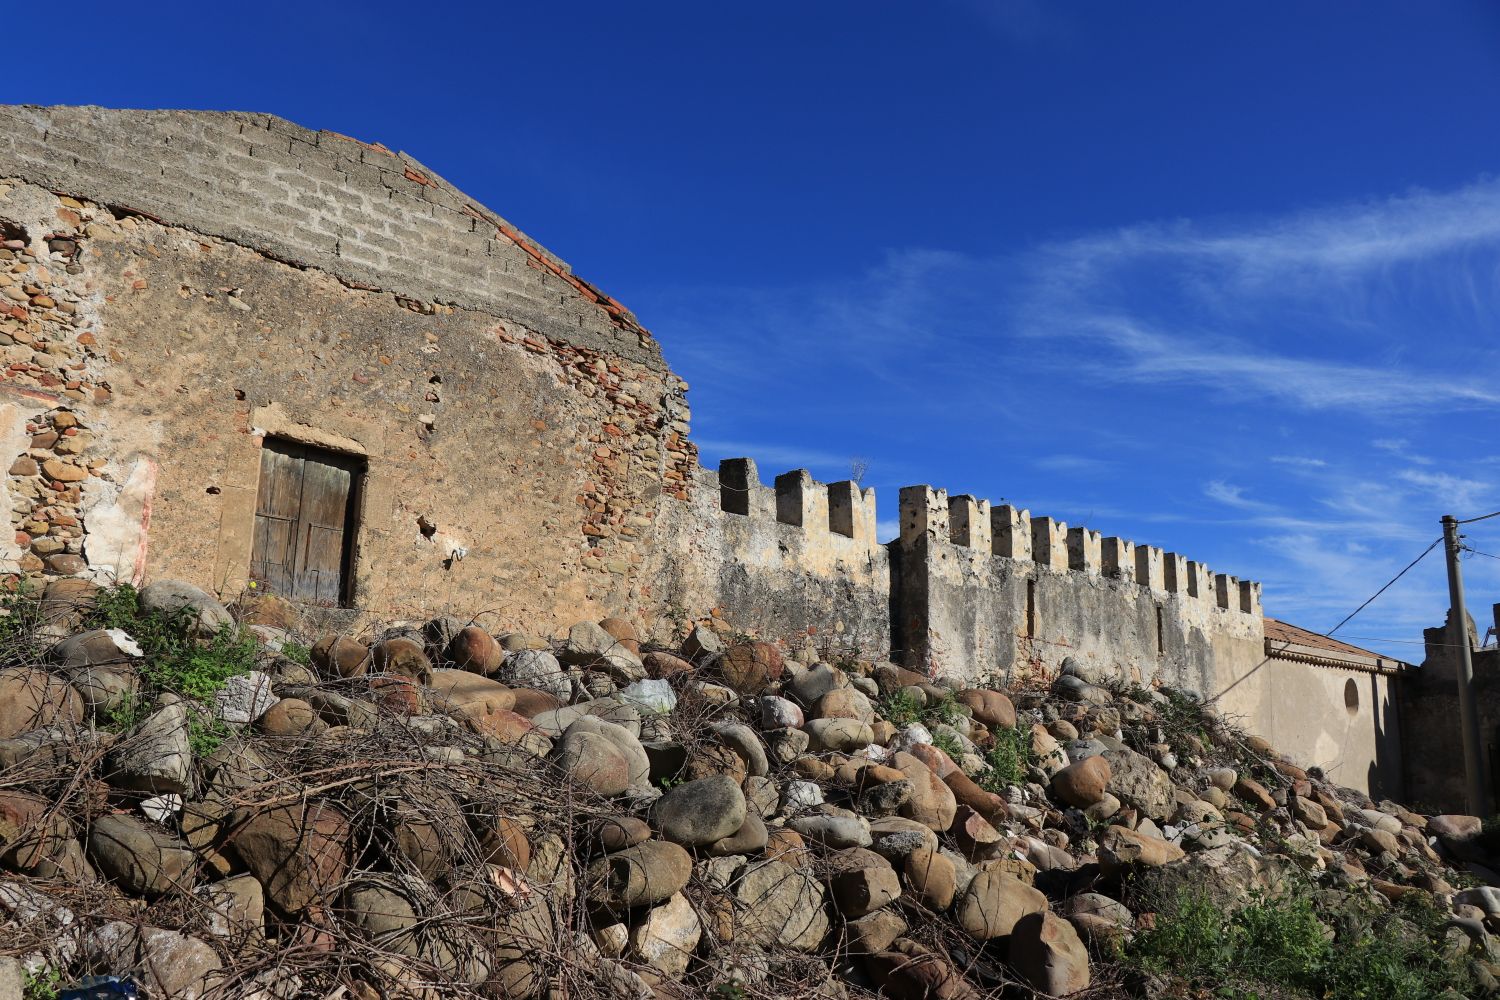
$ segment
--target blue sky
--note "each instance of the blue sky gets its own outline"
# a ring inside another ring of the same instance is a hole
[[[88,58],[38,58],[0,83],[2,101],[262,110],[405,150],[528,231],[638,313],[687,380],[704,461],[748,453],[769,476],[802,465],[824,480],[847,478],[852,458],[866,459],[886,523],[894,520],[898,486],[924,481],[1177,550],[1227,572],[1265,581],[1267,611],[1316,630],[1328,629],[1438,535],[1438,516],[1500,509],[1500,8],[1490,3],[1142,4],[977,0],[764,3],[232,4],[73,5],[68,18]],[[1422,626],[1441,622],[1446,599],[1441,559],[1432,557],[1340,634],[1415,660]],[[1476,618],[1500,597],[1500,558],[1465,563]],[[1500,555],[1500,519],[1473,527],[1473,545]]]

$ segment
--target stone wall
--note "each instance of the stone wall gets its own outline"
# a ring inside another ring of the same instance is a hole
[[[890,652],[890,568],[887,548],[875,541],[875,492],[850,482],[822,485],[801,469],[778,476],[772,488],[762,484],[754,461],[736,458],[722,463],[717,473],[700,468],[688,503],[666,503],[662,511],[652,598],[674,618],[707,615],[722,620],[730,631],[776,640],[797,651],[809,646],[828,659],[849,655],[884,659]]]
[[[1028,672],[1055,673],[1066,657],[1107,668],[1141,684],[1161,681],[1213,696],[1248,666],[1262,660],[1264,640],[1258,584],[1210,572],[1206,566],[1177,555],[1002,506],[924,486],[903,488],[900,499],[900,538],[893,544],[895,637],[910,666],[979,681],[993,678],[1008,681]]]
[[[6,488],[15,530],[0,548],[5,571],[129,580],[167,571],[228,595],[242,589],[248,571],[261,443],[273,436],[358,456],[365,464],[354,572],[354,604],[385,614],[438,608],[567,623],[640,606],[649,585],[642,574],[660,503],[686,500],[694,458],[683,382],[666,368],[656,344],[628,313],[575,277],[558,260],[403,156],[263,115],[0,107],[0,440],[8,450]],[[485,607],[454,607],[458,594],[486,594]]]
[[[1424,631],[1426,651],[1422,667],[1407,678],[1398,691],[1401,724],[1408,736],[1403,760],[1406,791],[1413,802],[1428,803],[1447,812],[1467,811],[1462,730],[1457,687],[1461,658],[1447,623]],[[1481,631],[1470,617],[1464,621],[1471,647],[1475,698],[1478,711],[1480,746],[1488,765],[1492,789],[1500,778],[1500,648],[1478,649]],[[1495,625],[1500,628],[1500,603],[1492,607]],[[1496,802],[1500,802],[1500,789],[1491,792]]]

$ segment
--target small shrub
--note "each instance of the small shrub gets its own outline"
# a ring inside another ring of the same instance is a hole
[[[903,689],[894,692],[881,700],[878,707],[879,714],[893,725],[902,728],[920,721],[922,713],[922,706],[917,695]]]
[[[281,655],[303,666],[308,666],[311,662],[311,650],[309,646],[294,642],[283,642],[281,650]]]
[[[935,731],[932,735],[932,745],[941,750],[951,759],[957,763],[966,751],[961,743],[951,735]]]
[[[61,976],[58,970],[47,968],[34,972],[26,972],[23,987],[23,1000],[56,1000],[60,993]]]
[[[1295,995],[1331,1000],[1425,1000],[1451,989],[1464,994],[1472,984],[1468,963],[1446,959],[1440,946],[1443,916],[1434,909],[1402,906],[1394,913],[1365,909],[1340,913],[1338,939],[1332,940],[1310,896],[1295,891],[1279,899],[1257,899],[1229,914],[1199,890],[1185,890],[1158,911],[1154,928],[1138,936],[1126,953],[1127,961],[1153,972],[1174,976],[1193,986],[1212,989],[1214,997],[1260,996],[1259,986],[1271,988],[1274,995]]]
[[[953,726],[966,715],[953,695],[949,694],[934,702],[930,701],[922,713],[923,721],[933,725],[939,723]]]
[[[1009,786],[1021,784],[1024,780],[1031,763],[1031,741],[1029,732],[1018,728],[997,728],[993,734],[994,744],[985,757],[990,768],[981,776],[979,784],[987,790],[999,793]]]

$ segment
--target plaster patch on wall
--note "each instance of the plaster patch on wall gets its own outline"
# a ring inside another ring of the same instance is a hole
[[[93,576],[101,582],[121,582],[142,583],[145,571],[152,501],[155,492],[158,464],[150,458],[137,457],[131,465],[129,473],[122,484],[104,483],[85,510],[87,529],[84,542],[84,553]]]

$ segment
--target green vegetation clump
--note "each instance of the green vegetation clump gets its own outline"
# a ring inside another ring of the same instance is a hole
[[[1276,899],[1258,898],[1230,913],[1200,890],[1184,889],[1157,913],[1154,926],[1140,934],[1125,952],[1124,961],[1151,972],[1173,977],[1222,1000],[1291,996],[1335,1000],[1427,1000],[1451,989],[1462,994],[1473,985],[1468,964],[1443,953],[1432,942],[1442,939],[1441,916],[1434,910],[1405,905],[1389,913],[1360,907],[1329,921],[1342,929],[1336,934],[1327,927],[1308,891],[1293,891]]]
[[[947,733],[936,732],[932,733],[932,745],[942,751],[952,760],[956,762],[962,757],[965,751],[961,743],[953,736]]]
[[[303,666],[309,666],[311,662],[311,647],[297,642],[287,641],[281,645],[281,655]]]
[[[984,789],[1001,794],[1008,786],[1023,784],[1032,756],[1030,732],[1019,728],[997,728],[993,733],[994,744],[985,757],[989,768],[981,777],[979,783]]]
[[[204,641],[198,635],[198,613],[190,607],[168,611],[141,608],[137,590],[127,583],[100,591],[85,627],[123,629],[141,648],[144,658],[140,673],[144,688],[140,696],[125,700],[110,713],[109,727],[125,732],[139,723],[148,713],[155,694],[166,691],[203,704],[211,703],[231,677],[251,671],[256,665],[257,645],[254,635],[238,626],[226,626]],[[189,721],[189,740],[195,754],[206,755],[217,749],[232,732],[222,721],[205,713],[195,713]]]
[[[898,728],[903,728],[921,720],[923,706],[918,696],[902,688],[888,695],[880,701],[878,708],[880,716]]]

